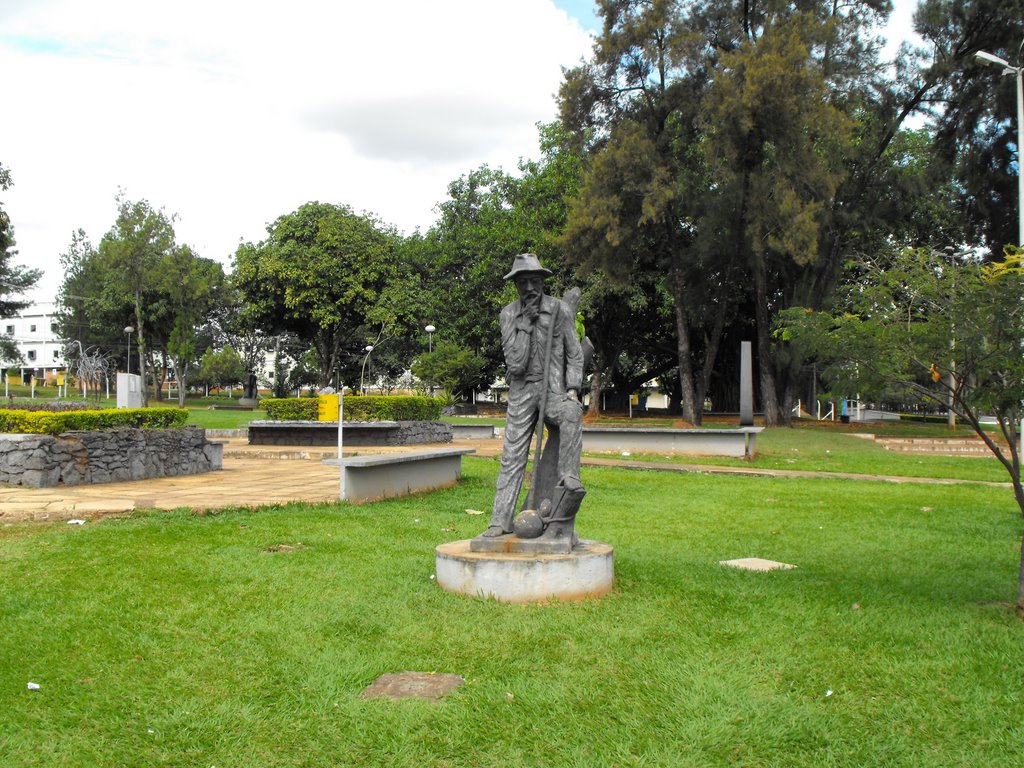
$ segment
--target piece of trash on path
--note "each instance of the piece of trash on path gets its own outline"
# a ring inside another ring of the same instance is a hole
[[[36,683],[32,682],[28,682],[27,685],[27,689],[31,691],[36,691],[40,690],[40,685]]]
[[[87,521],[83,519],[71,519],[67,521],[67,525],[84,525]]]
[[[466,508],[468,509],[465,509],[466,514],[473,515],[481,515],[485,513],[481,510],[472,509]]]

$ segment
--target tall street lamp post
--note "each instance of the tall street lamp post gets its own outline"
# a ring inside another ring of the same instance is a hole
[[[1024,145],[1024,79],[1022,75],[1024,67],[1020,66],[1015,67],[1010,65],[1006,60],[984,51],[979,51],[974,55],[979,62],[1003,68],[1002,75],[1015,75],[1017,90],[1017,145],[1018,167],[1018,245],[1024,248],[1024,171],[1021,167],[1022,149]]]
[[[436,326],[429,324],[424,328],[428,335],[428,353],[432,353],[432,335],[436,330]],[[429,388],[429,393],[432,398],[433,396],[433,388],[432,383]]]
[[[130,374],[131,364],[131,335],[135,330],[133,326],[125,326],[124,331],[128,337],[127,371],[128,374]]]
[[[367,345],[364,350],[366,353],[362,367],[360,385],[361,394],[365,395],[364,377],[368,360],[374,348],[372,345]]]
[[[1013,67],[1006,60],[984,51],[979,51],[974,55],[978,61],[986,64],[1002,67],[1002,75],[1015,75],[1017,90],[1017,156],[1018,188],[1018,245],[1024,249],[1024,169],[1022,163],[1024,144],[1024,75],[1024,66]],[[1024,454],[1024,419],[1022,419],[1018,433],[1018,454]],[[1021,57],[1021,52],[1024,48],[1024,40],[1018,51],[1018,62]]]

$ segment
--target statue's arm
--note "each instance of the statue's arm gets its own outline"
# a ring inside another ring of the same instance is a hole
[[[584,362],[584,357],[581,345],[576,330],[574,315],[569,311],[567,306],[563,303],[560,314],[560,335],[564,341],[566,389],[578,392],[582,385]]]
[[[532,325],[522,322],[517,322],[516,304],[512,304],[502,310],[500,317],[500,326],[504,356],[509,376],[525,374],[529,358]]]

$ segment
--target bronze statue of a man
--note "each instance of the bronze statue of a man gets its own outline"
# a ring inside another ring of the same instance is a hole
[[[580,455],[582,444],[582,406],[578,397],[583,375],[584,355],[577,335],[574,313],[563,301],[544,294],[544,279],[551,274],[533,253],[516,255],[511,271],[503,279],[514,281],[520,298],[501,309],[500,324],[503,352],[507,367],[508,407],[501,464],[490,525],[481,538],[494,538],[515,532],[521,537],[566,540],[575,545],[574,519],[585,491],[580,481]],[[542,433],[546,424],[549,436],[545,446],[537,439],[538,457],[526,506],[532,510],[515,519],[515,509],[521,489],[534,430]],[[520,517],[533,516],[520,527]]]

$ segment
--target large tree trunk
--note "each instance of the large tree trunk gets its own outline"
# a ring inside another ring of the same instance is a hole
[[[702,424],[702,408],[697,409],[693,371],[689,327],[683,303],[684,299],[683,280],[677,269],[672,269],[673,301],[677,335],[677,348],[682,418],[695,425]]]
[[[703,407],[709,390],[711,377],[717,357],[720,341],[724,332],[727,303],[724,295],[727,291],[722,291],[710,333],[708,334],[700,378],[697,380],[696,401],[700,408],[702,424]]]
[[[602,381],[601,368],[596,364],[591,378],[590,397],[590,401],[587,414],[588,419],[596,420],[600,415],[601,411]]]
[[[765,266],[762,256],[754,254],[753,267],[755,286],[755,315],[758,346],[760,394],[765,426],[779,426],[787,423],[783,417],[776,387],[776,379],[774,371],[770,333]]]

